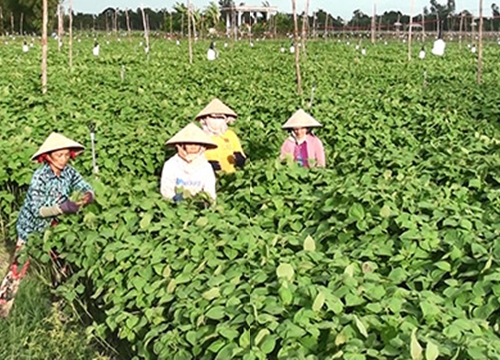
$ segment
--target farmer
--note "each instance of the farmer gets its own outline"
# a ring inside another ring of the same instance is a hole
[[[204,191],[210,195],[212,199],[216,200],[216,191],[215,187],[216,181],[214,172],[208,161],[204,158],[205,149],[214,149],[218,146],[200,128],[193,123],[191,123],[181,130],[165,144],[175,146],[177,150],[177,154],[164,163],[161,179],[161,185],[160,190],[163,197],[178,202],[183,200],[183,190],[193,195],[198,193]]]
[[[242,168],[246,161],[246,156],[244,153],[238,137],[235,132],[228,128],[228,124],[233,123],[237,116],[235,112],[221,101],[216,98],[209,103],[195,118],[200,122],[205,133],[211,137],[212,141],[217,144],[217,149],[207,150],[205,156],[212,166],[215,171],[221,170],[226,173],[234,173],[237,167]]]
[[[325,167],[325,157],[323,145],[320,139],[313,134],[312,128],[323,126],[311,116],[301,109],[300,108],[281,128],[290,130],[290,136],[284,142],[281,149],[280,159],[291,158],[302,166],[307,167]]]
[[[18,216],[16,228],[18,237],[17,241],[15,258],[9,270],[0,287],[0,315],[7,316],[13,303],[20,281],[25,275],[29,262],[28,260],[19,270],[18,256],[19,251],[28,240],[31,233],[41,233],[51,225],[56,225],[58,215],[77,213],[81,207],[91,203],[95,197],[91,187],[74,168],[68,165],[69,160],[74,158],[83,152],[84,147],[78,143],[73,141],[58,133],[51,133],[39,149],[33,156],[31,160],[37,161],[42,164],[34,173],[23,205]],[[69,199],[73,191],[79,192],[82,196],[80,201],[74,202]]]
[[[218,55],[217,51],[215,50],[215,46],[214,42],[211,42],[211,43],[208,50],[207,51],[207,60],[212,61],[217,59]]]

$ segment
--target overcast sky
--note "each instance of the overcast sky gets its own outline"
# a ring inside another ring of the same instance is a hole
[[[81,0],[73,0],[74,12],[99,13],[107,7],[129,8],[135,9],[141,6],[155,8],[153,9],[166,8],[171,8],[176,2],[185,3],[185,0]],[[353,10],[359,9],[366,13],[371,14],[372,12],[374,0],[310,0],[310,8],[311,12],[317,9],[322,9],[327,11],[335,16],[340,16],[344,18],[351,18]],[[409,13],[411,0],[375,0],[378,14],[388,10],[399,10],[405,13]],[[456,0],[457,12],[465,8],[478,16],[479,10],[478,0]],[[291,0],[269,0],[270,4],[278,7],[280,11],[291,12]],[[429,6],[429,0],[415,0],[415,13],[420,13],[424,6]],[[491,4],[496,1],[484,0],[483,3],[485,16],[491,16]],[[209,2],[209,0],[191,0],[192,3],[199,8],[204,8]],[[248,5],[260,5],[263,0],[236,0],[235,3],[245,2]],[[297,0],[298,12],[304,9],[305,0]],[[441,3],[446,2],[446,0],[439,0]],[[65,1],[66,7],[68,2]]]

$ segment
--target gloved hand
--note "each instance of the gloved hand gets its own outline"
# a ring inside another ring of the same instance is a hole
[[[90,191],[86,193],[85,193],[82,200],[83,204],[86,205],[91,204],[94,200],[94,196],[92,192]]]
[[[213,161],[209,161],[209,162],[211,165],[214,171],[222,170],[221,169],[221,167],[219,162],[217,161],[211,160]]]
[[[240,152],[237,152],[233,153],[235,164],[236,167],[240,167],[241,168],[245,165],[246,159],[246,157]]]
[[[178,193],[173,197],[173,201],[176,202],[176,203],[184,200],[183,197],[182,193]]]
[[[65,214],[73,214],[78,212],[80,207],[77,203],[73,202],[68,200],[68,201],[63,202],[60,206],[61,211]]]

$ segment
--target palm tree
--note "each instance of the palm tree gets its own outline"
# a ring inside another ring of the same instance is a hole
[[[204,15],[207,21],[207,25],[208,27],[217,28],[219,24],[221,16],[221,13],[218,5],[213,1],[208,4],[205,10]]]

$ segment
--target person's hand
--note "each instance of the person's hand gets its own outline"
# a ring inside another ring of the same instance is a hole
[[[68,201],[63,202],[60,206],[61,211],[65,214],[73,214],[78,212],[80,207],[77,203],[68,200]]]
[[[81,205],[86,205],[91,204],[94,200],[94,196],[92,192],[90,191],[86,193],[85,193],[81,201]]]
[[[178,202],[182,201],[183,199],[183,195],[182,193],[178,193],[173,197],[173,201],[177,203]]]
[[[214,171],[218,171],[221,170],[221,166],[219,162],[214,160],[213,160],[209,161],[209,162],[212,167]]]

